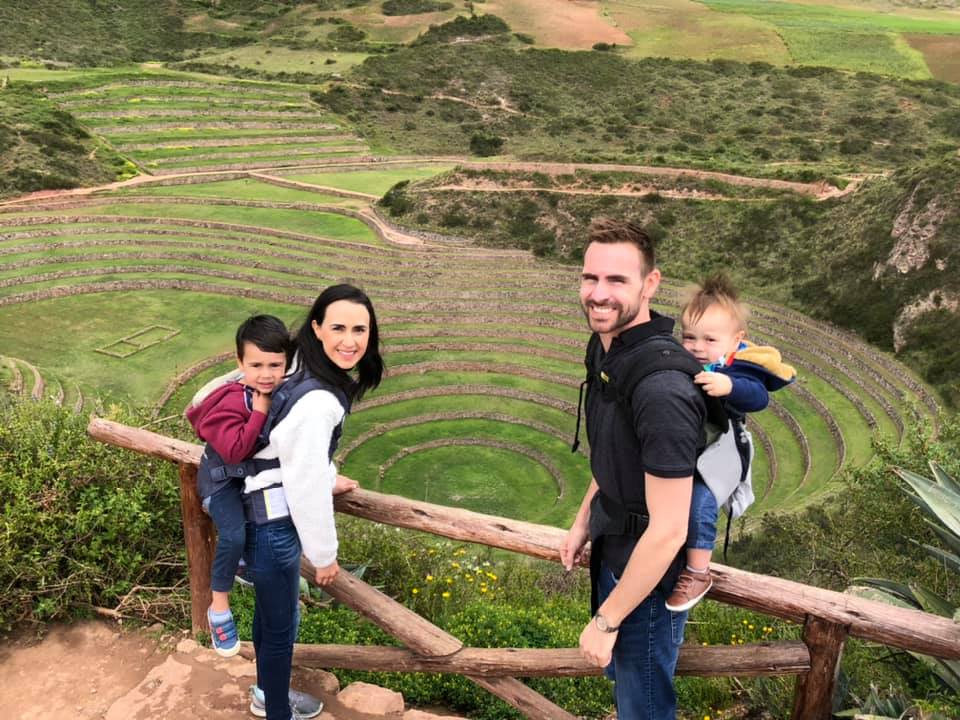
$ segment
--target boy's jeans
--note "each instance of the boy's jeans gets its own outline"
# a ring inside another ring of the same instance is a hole
[[[718,515],[718,507],[716,499],[712,492],[702,480],[695,479],[693,485],[687,539],[685,547],[689,549],[704,549],[713,550],[716,539],[716,526]]]
[[[252,630],[257,669],[257,683],[264,693],[267,720],[290,720],[291,716],[288,694],[291,672],[293,648],[298,623],[298,604],[301,545],[293,522],[287,519],[261,525],[249,524],[244,555],[255,592],[255,607]]]
[[[243,553],[246,539],[246,521],[241,497],[242,489],[240,481],[232,481],[203,502],[217,529],[217,545],[212,565],[211,580],[211,590],[218,592],[230,592],[232,588],[239,563]]]
[[[621,623],[611,663],[605,670],[607,677],[615,682],[614,691],[618,720],[676,720],[676,696],[673,684],[673,678],[688,612],[677,613],[666,610],[663,593],[657,588]],[[618,581],[606,565],[601,565],[599,580],[599,601],[603,603]]]

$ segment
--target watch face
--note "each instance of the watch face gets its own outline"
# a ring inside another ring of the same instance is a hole
[[[609,627],[606,619],[602,615],[598,613],[595,617],[595,621],[599,630],[603,632],[607,632]]]

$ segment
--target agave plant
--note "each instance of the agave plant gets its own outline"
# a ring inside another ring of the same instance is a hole
[[[855,696],[851,698],[856,702],[856,708],[834,713],[834,718],[852,718],[852,720],[948,720],[946,716],[937,712],[926,712],[919,708],[909,699],[901,693],[892,688],[882,691],[875,685],[871,684],[870,692],[864,700]]]
[[[950,571],[960,574],[960,484],[935,462],[929,462],[933,478],[927,478],[907,470],[895,468],[894,472],[909,486],[903,488],[907,495],[927,516],[925,520],[946,545],[946,549],[913,541]],[[923,586],[902,584],[890,580],[873,578],[857,578],[854,585],[849,591],[861,596],[895,605],[921,610],[960,621],[960,609],[938,594]],[[940,659],[914,653],[910,653],[925,664],[956,692],[960,692],[960,662]]]

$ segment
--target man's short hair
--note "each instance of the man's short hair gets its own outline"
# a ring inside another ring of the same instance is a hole
[[[655,242],[641,226],[631,221],[617,220],[601,217],[593,220],[589,229],[585,250],[594,242],[606,244],[623,243],[633,244],[640,251],[643,264],[642,273],[645,277],[656,265]]]
[[[237,356],[241,361],[244,356],[244,344],[250,342],[264,352],[281,353],[285,354],[289,363],[292,345],[289,332],[283,321],[272,315],[256,315],[248,318],[239,326],[236,335],[236,346]]]

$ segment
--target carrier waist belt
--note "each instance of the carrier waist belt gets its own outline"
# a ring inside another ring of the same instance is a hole
[[[261,525],[289,518],[290,514],[286,501],[282,484],[276,484],[243,495],[243,504],[246,520],[257,525]]]
[[[638,511],[629,510],[603,493],[599,491],[599,501],[603,511],[610,521],[603,534],[618,535],[625,535],[639,538],[649,525],[649,516],[645,509]]]
[[[225,481],[229,478],[237,478],[242,479],[250,476],[254,476],[266,470],[275,469],[280,467],[280,462],[278,458],[270,459],[252,459],[236,464],[225,464],[215,467],[209,469],[210,480],[216,483],[221,483]]]

